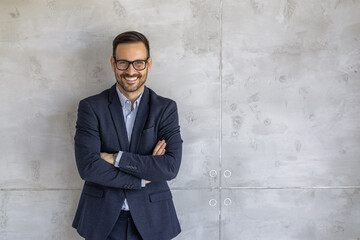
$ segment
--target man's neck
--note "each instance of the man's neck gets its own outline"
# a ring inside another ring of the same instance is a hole
[[[125,89],[122,89],[117,83],[116,86],[119,90],[131,103],[131,108],[133,111],[133,106],[135,102],[139,97],[142,93],[144,89],[144,85],[134,92],[127,92],[123,90]]]

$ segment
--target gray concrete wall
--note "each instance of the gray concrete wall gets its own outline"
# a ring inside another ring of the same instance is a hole
[[[153,66],[147,85],[160,94],[174,99],[178,102],[184,145],[183,165],[177,179],[170,182],[183,231],[177,240],[241,239],[248,240],[360,240],[360,107],[360,1],[350,0],[217,0],[186,0],[182,1],[148,0],[109,0],[103,1],[35,0],[31,1],[1,0],[0,5],[0,200],[0,239],[80,239],[70,226],[79,197],[82,181],[77,174],[73,150],[73,138],[78,100],[112,86],[114,79],[109,63],[112,38],[120,32],[134,29],[144,33],[150,38],[153,60]]]

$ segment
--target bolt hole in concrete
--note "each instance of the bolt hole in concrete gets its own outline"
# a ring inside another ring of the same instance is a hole
[[[214,206],[216,206],[217,202],[215,199],[212,199],[209,201],[209,205],[213,207]]]
[[[229,178],[231,175],[231,171],[229,170],[225,170],[224,173],[224,177]]]
[[[210,177],[216,177],[217,175],[217,171],[215,170],[211,170],[209,173]]]
[[[230,206],[232,202],[230,198],[226,198],[224,201],[224,205],[226,206]]]

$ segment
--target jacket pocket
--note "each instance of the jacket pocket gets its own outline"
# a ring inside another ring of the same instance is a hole
[[[90,185],[85,184],[83,190],[83,194],[84,194],[95,197],[102,198],[104,193],[104,190],[100,188]]]
[[[157,192],[159,193],[154,193],[149,195],[150,201],[151,202],[156,202],[166,200],[172,199],[172,194],[170,190],[165,190],[167,191]]]

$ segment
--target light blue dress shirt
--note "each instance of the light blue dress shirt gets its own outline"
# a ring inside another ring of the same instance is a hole
[[[138,109],[143,93],[142,93],[134,103],[134,108],[135,109],[131,110],[131,101],[126,98],[120,91],[117,86],[116,89],[122,107],[125,125],[126,125],[126,129],[129,143],[130,143],[131,139],[132,132],[136,117]],[[120,150],[114,164],[115,167],[119,167],[119,163],[123,152],[121,151]],[[127,200],[125,199],[121,209],[129,211],[129,206]],[[146,182],[143,178],[141,181],[141,186],[145,188]]]

